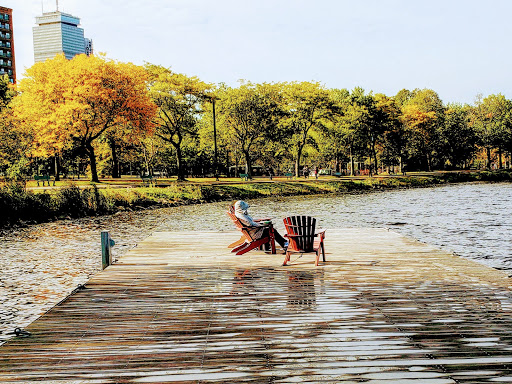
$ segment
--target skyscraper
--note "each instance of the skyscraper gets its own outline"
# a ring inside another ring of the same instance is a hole
[[[84,30],[78,27],[80,23],[80,18],[58,11],[53,12],[43,13],[43,15],[35,18],[37,26],[33,27],[34,56],[35,62],[39,62],[54,58],[58,54],[64,53],[66,59],[72,59],[75,55],[82,54],[86,54],[90,55],[92,52],[92,40],[84,38]]]
[[[14,52],[14,48],[12,14],[12,9],[0,6],[0,75],[2,76],[8,74],[9,78],[12,83],[16,82],[15,57]]]

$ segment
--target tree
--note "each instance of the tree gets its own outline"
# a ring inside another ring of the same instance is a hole
[[[487,157],[487,166],[489,169],[491,162],[491,152],[494,148],[498,148],[499,163],[499,167],[502,168],[502,150],[508,146],[512,124],[511,118],[512,108],[512,102],[508,100],[501,94],[493,94],[483,99],[479,95],[470,116],[470,123],[477,131],[480,139],[479,144],[486,149]]]
[[[400,108],[395,99],[382,94],[375,95],[377,124],[381,128],[380,132],[382,140],[382,158],[386,160],[387,165],[399,165],[399,172],[403,172],[403,167],[405,155],[406,141],[407,139],[405,134],[404,127],[400,120]]]
[[[320,131],[326,128],[325,126],[326,120],[333,114],[334,105],[328,91],[318,83],[306,82],[283,83],[280,87],[284,88],[285,100],[287,111],[287,117],[284,122],[291,136],[290,140],[292,149],[295,156],[295,174],[298,178],[302,154],[307,144],[313,144],[312,130],[316,129]]]
[[[4,109],[16,95],[16,93],[13,87],[7,74],[6,74],[2,76],[4,77],[0,77],[0,110]]]
[[[408,145],[409,149],[409,153],[417,157],[420,161],[424,163],[424,168],[430,171],[432,168],[433,158],[439,145],[438,128],[443,124],[444,109],[443,104],[436,92],[429,89],[420,90],[416,89],[411,93],[411,97],[403,103],[401,119],[406,128],[409,138]]]
[[[348,148],[348,155],[351,165],[351,175],[354,175],[355,165],[355,158],[359,155],[364,156],[368,156],[370,160],[370,167],[373,158],[375,167],[377,167],[376,146],[380,136],[382,127],[378,124],[375,100],[372,94],[366,94],[362,88],[356,87],[350,94],[346,90],[338,93],[337,100],[337,105],[338,111],[336,121],[338,134],[343,145]]]
[[[361,147],[368,155],[370,166],[370,176],[373,172],[372,159],[376,174],[378,169],[378,163],[376,147],[378,143],[382,140],[383,131],[387,122],[387,116],[383,109],[379,110],[377,107],[377,102],[375,97],[372,93],[366,94],[363,88],[357,87],[351,93],[352,108],[359,114],[355,133]]]
[[[29,162],[29,158],[33,144],[33,137],[32,132],[24,129],[13,120],[11,112],[6,107],[0,114],[0,169],[11,179],[15,180],[21,178],[25,173]]]
[[[21,128],[13,118],[10,103],[16,95],[7,73],[0,80],[0,169],[11,179],[18,179],[22,177],[29,163],[28,159],[33,141],[32,132]]]
[[[196,78],[173,72],[167,68],[147,63],[146,68],[150,76],[150,96],[158,107],[158,111],[153,121],[156,127],[156,135],[173,146],[176,156],[178,180],[185,181],[183,145],[185,141],[197,135],[197,122],[203,111],[202,104],[210,99],[209,92],[212,86]]]
[[[156,108],[149,96],[146,85],[147,75],[143,68],[132,64],[116,62],[103,57],[79,55],[70,60],[66,60],[64,55],[36,64],[27,70],[24,78],[19,82],[18,89],[20,93],[14,104],[15,115],[22,124],[33,127],[38,153],[42,155],[57,155],[73,141],[83,148],[89,157],[92,182],[99,182],[96,160],[95,147],[97,140],[109,132],[122,130],[129,125],[140,131],[147,131],[152,129],[151,121]]]
[[[335,172],[340,172],[342,161],[347,159],[346,149],[349,145],[345,142],[344,121],[344,117],[346,102],[350,96],[350,92],[345,89],[330,89],[329,94],[332,104],[332,113],[326,122],[326,126],[322,131],[322,139],[319,146],[320,154],[326,161],[333,162]]]
[[[243,83],[237,88],[225,87],[219,91],[219,100],[220,111],[235,148],[239,149],[245,159],[246,171],[250,178],[252,174],[252,162],[256,154],[255,148],[262,148],[268,139],[273,137],[279,130],[280,121],[284,114],[281,95],[276,85],[268,84],[261,84]]]
[[[464,167],[473,157],[476,151],[477,137],[475,130],[469,125],[469,117],[470,107],[457,104],[448,104],[445,114],[444,123],[439,130],[441,154],[449,163],[451,167]]]

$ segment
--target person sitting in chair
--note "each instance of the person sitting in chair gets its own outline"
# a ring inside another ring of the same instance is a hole
[[[254,219],[248,214],[248,210],[250,206],[246,201],[238,200],[234,205],[235,216],[245,225],[249,227],[248,230],[253,238],[258,239],[262,238],[268,235],[269,231],[268,223],[262,221],[266,219]],[[284,249],[288,246],[288,242],[274,229],[274,237],[276,242]]]

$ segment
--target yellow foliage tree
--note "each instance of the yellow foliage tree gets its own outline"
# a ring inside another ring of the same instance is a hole
[[[79,145],[89,156],[92,182],[99,182],[96,165],[95,144],[99,138],[109,133],[122,134],[122,130],[129,126],[139,132],[147,132],[153,129],[152,121],[156,108],[148,93],[146,71],[141,67],[128,63],[121,63],[98,56],[79,55],[71,60],[66,60],[63,54],[51,60],[36,64],[27,70],[25,76],[18,84],[19,95],[13,103],[13,112],[19,123],[33,131],[36,147],[36,154],[43,156],[57,155],[69,144]]]

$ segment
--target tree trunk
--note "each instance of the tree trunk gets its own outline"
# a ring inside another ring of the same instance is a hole
[[[245,151],[245,150],[243,151],[244,155],[246,164],[246,174],[247,174],[249,179],[252,179],[252,165],[249,151]]]
[[[351,144],[349,148],[350,150],[350,156],[351,168],[350,175],[353,176],[355,175],[354,170],[355,164],[353,155],[352,150],[352,146]]]
[[[297,152],[297,157],[295,163],[295,174],[296,178],[298,178],[300,177],[299,173],[300,167],[300,158],[301,160],[303,146],[299,146]]]
[[[375,143],[373,143],[372,146],[372,152],[374,160],[375,174],[376,175],[378,175],[378,164],[377,155],[375,147]]]
[[[369,173],[368,173],[371,178],[373,174],[372,161],[372,156],[370,152],[369,161]]]
[[[235,164],[235,168],[234,172],[233,177],[237,177],[238,170],[239,166],[239,159],[238,154],[235,150],[234,160]],[[230,174],[229,176],[231,176]]]
[[[177,166],[178,174],[177,180],[180,181],[184,181],[186,180],[184,172],[183,165],[182,151],[180,145],[175,145],[176,155]]]
[[[97,166],[94,149],[92,145],[88,142],[85,146],[85,149],[89,157],[91,170],[91,181],[99,183],[99,180],[97,172]]]
[[[491,167],[491,149],[490,147],[486,147],[487,159],[487,169],[490,169]]]
[[[60,181],[60,159],[58,155],[55,155],[54,160],[54,169],[55,181]]]
[[[149,164],[149,160],[148,158],[146,149],[144,145],[142,147],[143,150],[144,164],[146,168],[146,171],[147,175],[150,175]],[[140,172],[142,173],[142,171]],[[140,175],[142,176],[142,174]]]
[[[115,178],[120,178],[119,171],[119,161],[117,155],[117,146],[115,141],[113,138],[109,138],[109,145],[111,149],[112,163],[112,177]]]
[[[498,148],[499,164],[499,169],[503,169],[502,155],[502,151],[501,147],[499,148]]]

